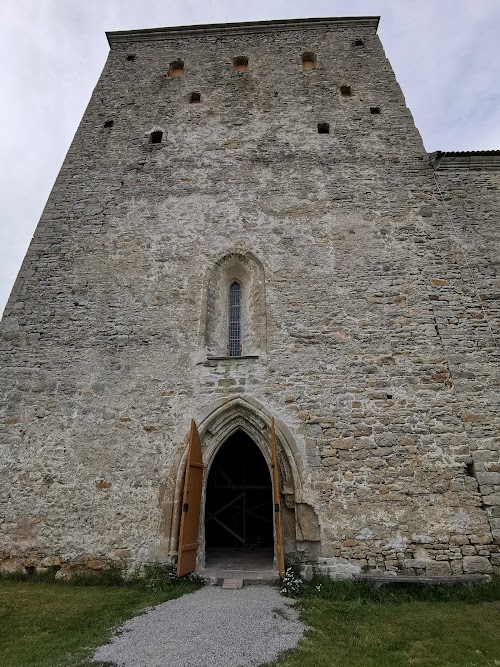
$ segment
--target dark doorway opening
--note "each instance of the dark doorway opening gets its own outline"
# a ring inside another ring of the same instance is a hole
[[[240,429],[222,445],[211,466],[206,489],[205,528],[206,552],[207,567],[233,566],[240,569],[252,569],[268,568],[272,566],[274,542],[273,523],[272,486],[270,472],[264,457],[255,443]]]

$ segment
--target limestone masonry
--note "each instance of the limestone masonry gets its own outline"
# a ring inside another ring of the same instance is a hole
[[[500,406],[499,151],[427,154],[376,32],[376,16],[182,27],[109,33],[110,54],[48,201],[14,287],[1,324],[1,348],[0,568],[59,568],[59,577],[114,562],[130,570],[146,562],[176,560],[182,490],[191,418],[199,428],[207,479],[212,461],[231,435],[246,433],[270,465],[270,421],[275,417],[285,552],[290,559],[341,577],[362,571],[427,574],[489,573],[500,566]],[[197,566],[203,569],[208,528],[203,495]],[[238,309],[228,301],[233,284],[238,288]]]

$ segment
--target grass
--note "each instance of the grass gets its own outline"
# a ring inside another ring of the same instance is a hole
[[[29,580],[16,578],[0,578],[0,666],[7,667],[88,667],[97,664],[89,661],[94,648],[106,642],[113,628],[118,624],[135,615],[142,609],[179,596],[196,589],[198,584],[185,580],[176,581],[162,579],[160,571],[156,571],[144,580],[137,580],[127,584],[109,573],[96,582],[96,578],[81,577],[70,583],[58,583],[33,577]]]
[[[313,582],[302,587],[297,599],[302,619],[310,629],[298,648],[283,655],[274,665],[281,667],[497,667],[500,663],[500,580],[471,588],[465,586],[389,586],[377,590],[370,584],[362,585],[352,582],[334,582],[317,576]]]

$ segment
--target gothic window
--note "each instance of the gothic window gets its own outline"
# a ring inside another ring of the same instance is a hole
[[[241,253],[230,253],[220,258],[207,272],[200,325],[200,342],[206,356],[211,358],[259,357],[264,360],[266,352],[266,328],[265,279],[263,266],[251,252]]]
[[[229,337],[228,356],[241,356],[241,291],[240,284],[236,281],[230,285],[229,306]]]

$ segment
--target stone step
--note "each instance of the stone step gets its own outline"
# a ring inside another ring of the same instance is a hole
[[[239,589],[243,588],[243,579],[233,579],[225,578],[222,583],[222,589]]]
[[[210,568],[198,573],[204,580],[207,585],[220,586],[226,580],[242,580],[244,585],[274,585],[278,584],[280,580],[277,572],[270,570],[236,570],[214,569]]]

